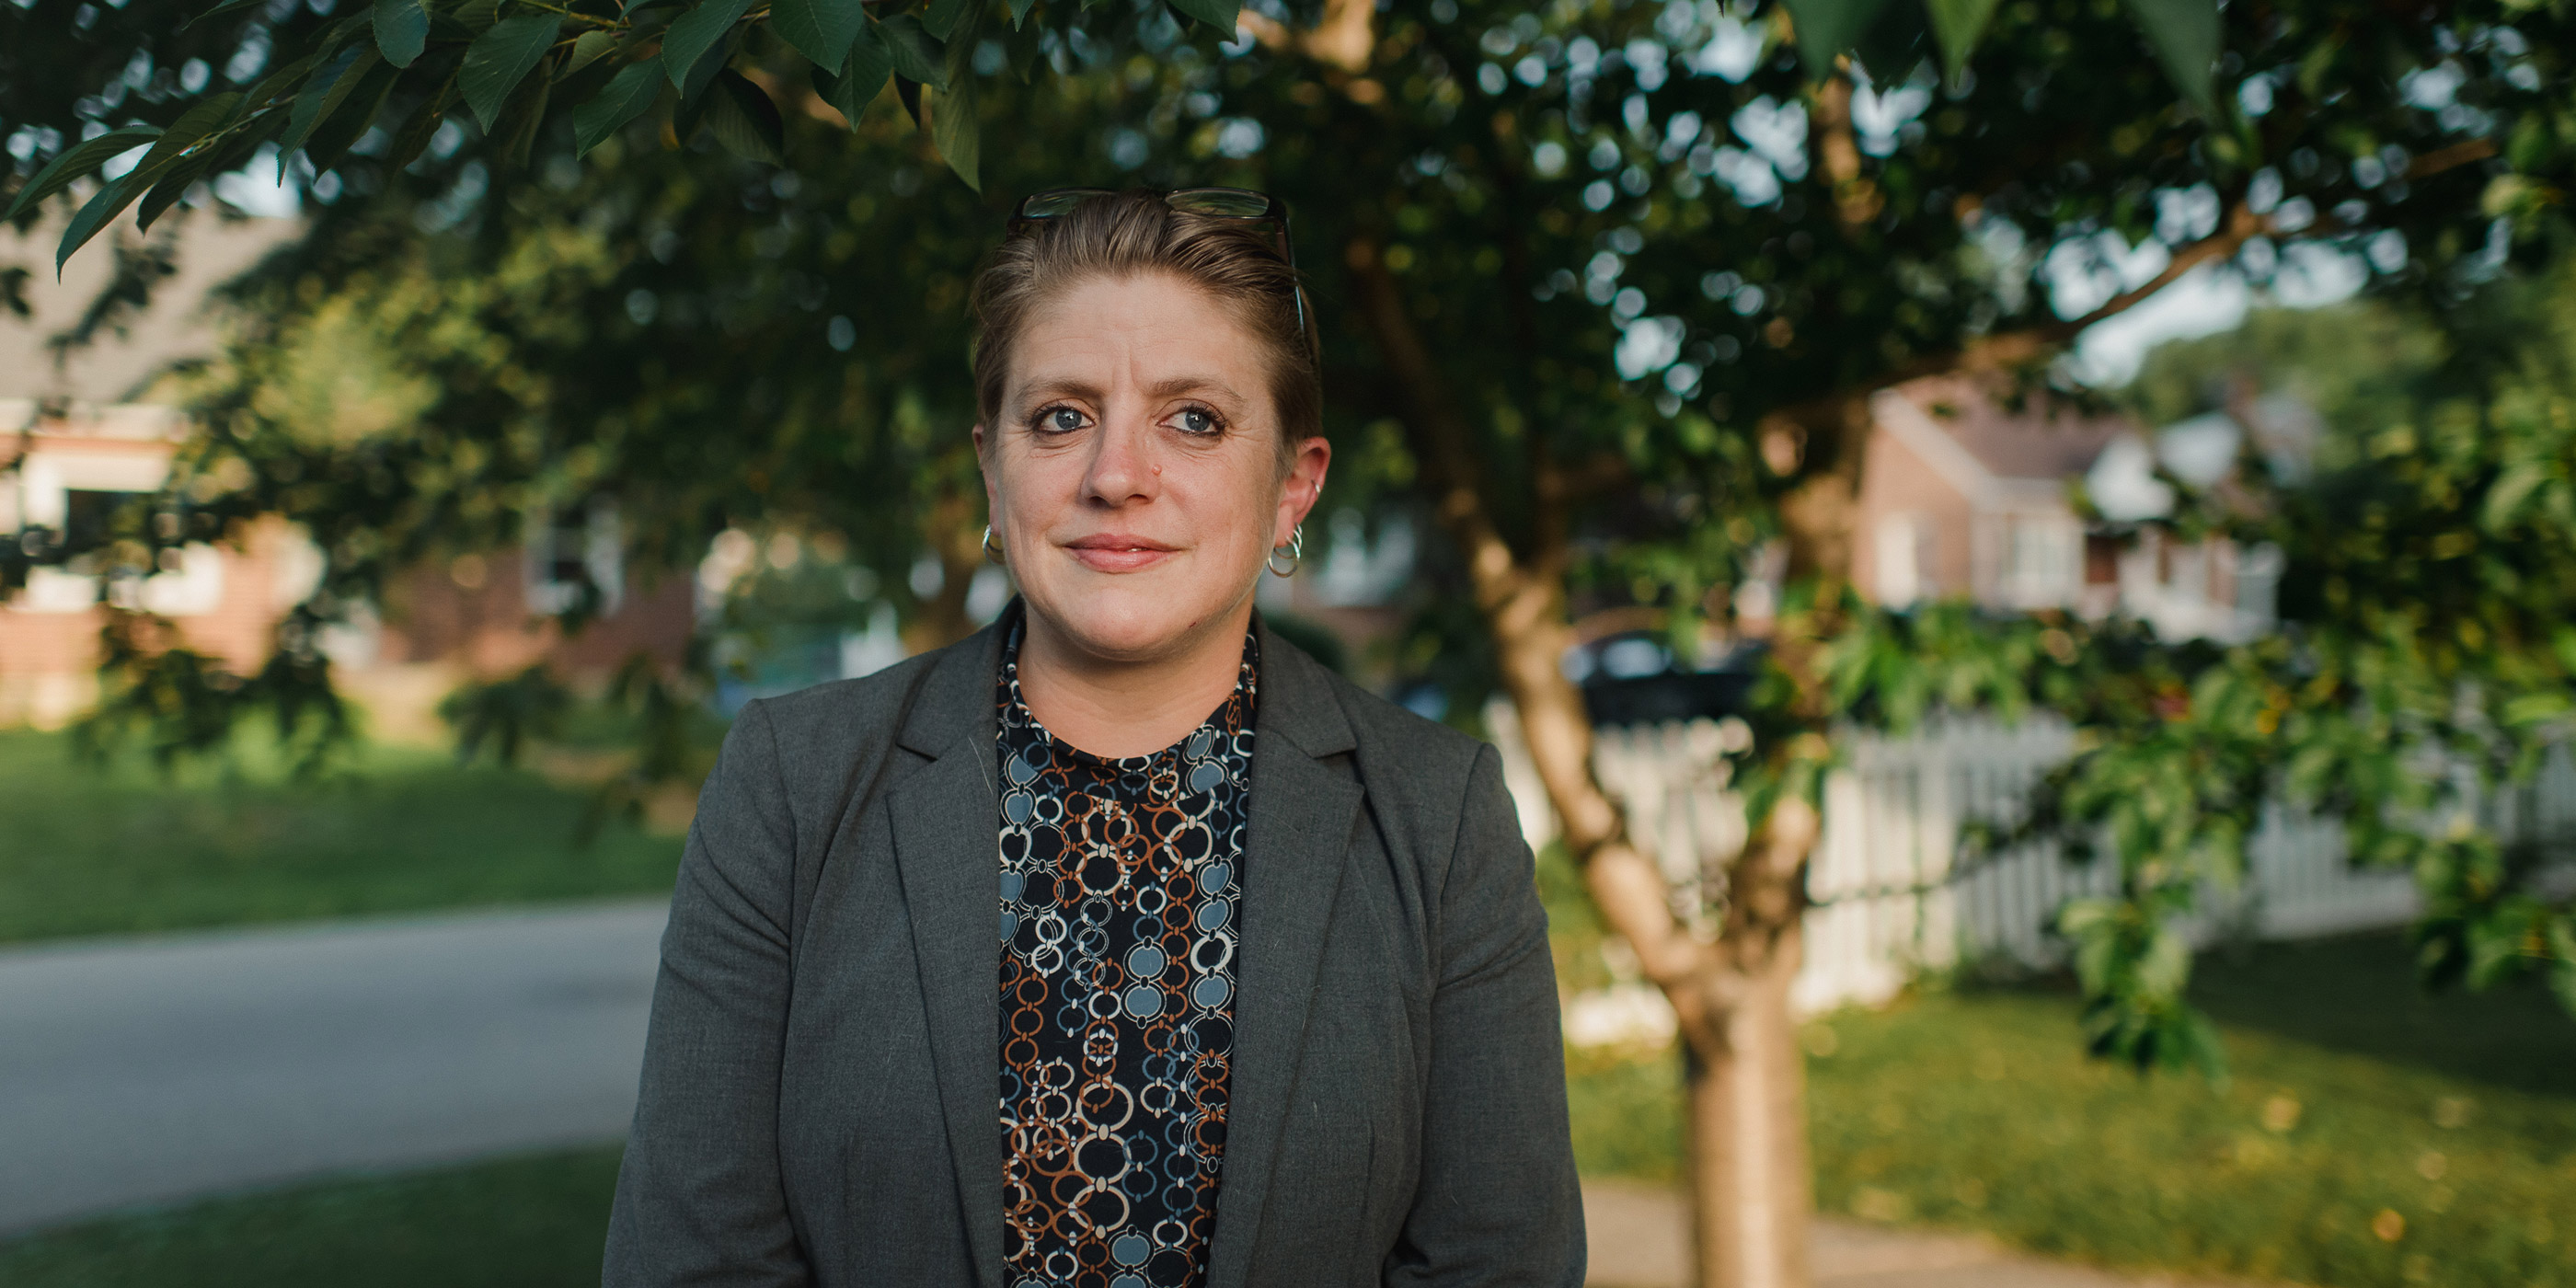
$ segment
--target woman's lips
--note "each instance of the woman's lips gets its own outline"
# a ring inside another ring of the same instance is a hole
[[[1093,570],[1116,573],[1139,571],[1165,561],[1177,552],[1173,547],[1145,538],[1121,534],[1107,534],[1082,538],[1067,544],[1067,549],[1080,561]]]

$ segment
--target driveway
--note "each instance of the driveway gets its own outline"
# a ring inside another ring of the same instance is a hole
[[[133,1206],[347,1170],[406,1168],[511,1151],[616,1141],[630,1122],[665,903],[654,901],[0,949],[0,1233]]]

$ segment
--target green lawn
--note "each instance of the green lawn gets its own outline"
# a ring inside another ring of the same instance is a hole
[[[522,771],[462,766],[435,751],[377,747],[362,750],[349,770],[320,783],[292,783],[250,754],[227,766],[193,765],[169,780],[138,759],[102,768],[73,760],[64,736],[0,730],[0,942],[668,891],[676,871],[680,842],[612,823],[587,847],[574,841],[587,798]]]
[[[2102,1262],[2359,1288],[2419,1284],[2529,1288],[2576,1284],[2576,1025],[2540,993],[2428,997],[2413,988],[2397,937],[2371,934],[2204,960],[2199,994],[2225,1030],[2233,1078],[2222,1088],[2193,1075],[2148,1078],[2080,1056],[2072,995],[2040,989],[1926,994],[1879,1012],[1840,1012],[1808,1027],[1811,1131],[1820,1208],[1876,1220],[1976,1227],[2031,1249]],[[1591,1172],[1671,1180],[1679,1175],[1677,1073],[1672,1060],[1577,1056],[1571,1063],[1580,1160]]]
[[[511,1288],[594,1288],[599,1283],[603,1232],[618,1159],[614,1148],[503,1161],[415,1176],[344,1181],[86,1225],[0,1244],[0,1283],[17,1288]]]

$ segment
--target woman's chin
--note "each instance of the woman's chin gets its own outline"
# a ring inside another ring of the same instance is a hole
[[[1153,584],[1161,578],[1082,578],[1090,584],[1067,587],[1061,599],[1055,596],[1030,597],[1030,610],[1046,618],[1075,648],[1105,660],[1142,661],[1165,655],[1186,641],[1211,616],[1222,612],[1224,605],[1204,600],[1204,587],[1179,588]]]

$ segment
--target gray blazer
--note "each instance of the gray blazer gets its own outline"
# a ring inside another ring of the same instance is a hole
[[[995,682],[1002,636],[994,629],[871,676],[747,705],[702,795],[674,894],[633,1130],[617,1188],[606,1251],[606,1285],[1004,1286],[1003,1243]],[[1567,1124],[1557,997],[1532,864],[1492,748],[1402,710],[1336,677],[1264,627],[1228,1131],[1208,1267],[1209,1288],[1330,1288],[1341,1285],[1581,1285],[1585,1244]]]

